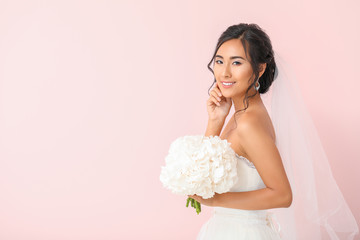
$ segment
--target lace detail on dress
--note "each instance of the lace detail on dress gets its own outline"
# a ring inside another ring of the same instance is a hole
[[[245,161],[249,167],[254,168],[255,168],[254,164],[246,158],[237,154],[238,153],[235,153],[237,157]]]

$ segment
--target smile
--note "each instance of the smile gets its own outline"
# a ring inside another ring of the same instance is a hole
[[[222,84],[224,88],[228,88],[235,84],[237,82],[222,82]]]

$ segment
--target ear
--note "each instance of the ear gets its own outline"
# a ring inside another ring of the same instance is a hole
[[[260,78],[266,69],[267,64],[265,63],[261,64],[260,67],[259,78]]]

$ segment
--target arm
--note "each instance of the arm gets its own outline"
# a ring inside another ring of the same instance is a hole
[[[241,143],[247,154],[255,166],[266,187],[262,189],[245,192],[229,192],[221,194],[218,194],[214,200],[214,206],[233,208],[237,209],[256,210],[285,207],[289,207],[292,202],[292,194],[291,187],[289,182],[278,150],[274,142],[257,121],[259,121],[255,119],[247,121],[243,121],[236,131],[239,138],[241,138]]]
[[[209,137],[210,136],[219,136],[223,127],[225,120],[226,119],[213,120],[209,119],[206,131],[205,136]]]

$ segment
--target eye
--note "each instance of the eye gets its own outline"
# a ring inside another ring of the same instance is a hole
[[[223,62],[221,60],[216,60],[215,63],[222,64],[221,63]],[[238,64],[234,64],[237,65],[241,65],[241,63],[237,61],[233,62]],[[218,62],[220,61],[220,63]]]

